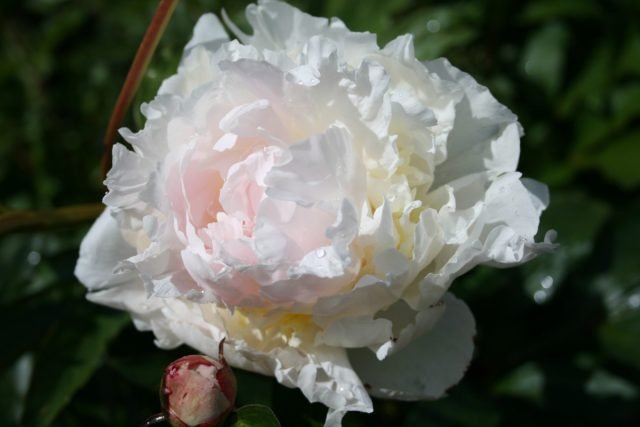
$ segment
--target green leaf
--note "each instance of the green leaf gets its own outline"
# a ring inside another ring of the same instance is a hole
[[[323,11],[326,16],[336,16],[345,19],[345,16],[358,13],[372,15],[376,14],[381,15],[387,15],[392,13],[396,13],[404,8],[408,5],[409,0],[373,0],[367,4],[367,7],[354,7],[354,5],[340,0],[328,0],[326,3]]]
[[[640,169],[638,166],[638,159],[640,159],[640,132],[636,132],[630,133],[610,141],[603,149],[593,154],[586,160],[587,164],[603,173],[603,174],[623,188],[630,190],[637,188],[640,184]]]
[[[255,405],[246,405],[237,409],[229,420],[228,427],[280,427],[280,423],[274,413],[269,407],[262,405]]]
[[[465,3],[452,6],[444,6],[413,11],[403,23],[402,32],[407,32],[414,35],[414,42],[417,59],[430,60],[444,55],[457,48],[465,49],[478,35],[482,12],[477,3]]]
[[[165,367],[169,365],[173,360],[169,353],[156,351],[154,354],[144,353],[136,353],[132,354],[128,357],[116,358],[111,357],[108,361],[108,365],[127,379],[133,383],[150,391],[156,393],[159,389],[160,383]]]
[[[598,336],[601,346],[605,353],[614,359],[640,370],[640,303],[640,269],[638,269],[638,254],[640,250],[640,222],[636,221],[640,213],[640,203],[636,202],[629,205],[621,207],[621,214],[617,216],[613,233],[613,244],[610,269],[597,278],[594,283],[596,290],[601,293],[609,314],[607,321],[598,330]]]
[[[328,17],[338,17],[346,23],[349,28],[355,31],[368,31],[376,34],[378,40],[381,44],[385,44],[389,39],[397,35],[392,18],[394,14],[400,13],[407,8],[409,4],[409,0],[371,0],[367,3],[367,7],[356,7],[351,3],[340,0],[329,0],[324,3],[324,7],[321,14]]]
[[[569,18],[591,18],[598,17],[603,11],[596,2],[586,2],[582,0],[564,0],[560,1],[554,0],[545,0],[541,1],[533,1],[528,3],[522,15],[522,19],[526,22],[533,23],[542,22],[546,22],[550,19]]]
[[[629,290],[640,285],[640,269],[638,266],[638,254],[640,254],[640,221],[637,220],[640,216],[640,200],[636,199],[633,203],[624,207],[621,211],[622,215],[617,218],[616,225],[613,235],[614,237],[614,245],[613,264],[611,267],[611,273],[614,279],[623,285],[625,290]]]
[[[598,370],[591,376],[586,385],[586,389],[589,394],[599,397],[620,397],[624,399],[633,399],[638,396],[638,387],[625,379],[614,375],[606,371]]]
[[[528,294],[538,302],[542,302],[549,298],[555,290],[555,285],[563,281],[575,264],[589,256],[593,250],[593,243],[605,222],[609,218],[611,211],[608,205],[581,192],[562,193],[557,192],[552,194],[550,206],[544,214],[540,228],[542,232],[551,229],[557,230],[558,236],[557,242],[560,246],[551,254],[542,256],[528,263],[524,268],[526,275],[525,288]],[[580,212],[580,215],[566,214]],[[548,281],[547,277],[551,277],[552,281]]]
[[[552,194],[549,207],[543,214],[540,228],[543,232],[551,228],[558,231],[558,240],[562,247],[569,247],[578,254],[589,251],[589,248],[581,249],[586,245],[591,245],[604,222],[610,214],[610,208],[606,203],[591,197],[581,191],[562,192],[557,191]],[[576,215],[579,211],[580,215]]]
[[[640,84],[634,83],[627,83],[616,87],[607,94],[611,114],[604,114],[600,111],[583,111],[576,121],[576,129],[578,133],[577,142],[574,146],[571,156],[574,165],[582,168],[589,167],[599,169],[606,175],[625,187],[633,187],[638,180],[638,174],[631,160],[639,145],[633,140],[639,134],[629,132],[629,125],[640,117],[640,105],[637,101],[640,96]]]
[[[637,59],[640,58],[640,32],[635,31],[632,35],[628,37],[623,48],[623,50],[620,56],[620,61],[616,71],[624,76],[626,74],[636,76],[640,75],[640,61]]]
[[[612,109],[614,113],[614,120],[616,126],[620,127],[637,118],[640,117],[640,104],[637,99],[640,99],[640,83],[631,83],[616,88],[612,94]]]
[[[533,363],[528,363],[517,368],[510,373],[504,378],[496,383],[494,387],[494,392],[499,395],[513,396],[531,400],[538,403],[542,403],[545,381],[544,374],[540,368]]]
[[[471,427],[493,427],[501,425],[501,414],[494,405],[489,393],[476,393],[459,385],[451,390],[446,398],[429,402],[421,402],[413,407],[407,414],[404,423],[405,427],[443,426]]]
[[[42,328],[48,328],[47,334],[35,358],[34,370],[26,401],[24,425],[34,427],[49,426],[56,416],[69,402],[73,396],[89,379],[93,373],[100,365],[108,344],[128,322],[128,316],[92,306],[87,302],[80,300],[72,300],[68,306],[60,306],[59,320],[50,325],[42,324]]]
[[[578,77],[568,91],[565,93],[564,98],[558,105],[558,110],[561,115],[568,116],[578,108],[583,108],[582,103],[586,103],[586,107],[596,110],[602,107],[605,98],[602,96],[607,94],[607,90],[612,80],[611,65],[614,58],[614,45],[610,40],[604,39],[593,51]]]
[[[583,153],[607,140],[607,136],[614,132],[615,125],[613,120],[609,117],[596,112],[588,111],[582,111],[580,115],[576,117],[575,124],[576,130],[578,135],[574,144],[572,158],[576,160],[574,163],[578,167],[583,161]],[[566,168],[566,165],[560,166]]]
[[[251,403],[265,405],[271,407],[273,406],[273,399],[274,387],[279,386],[274,378],[240,369],[233,370],[239,385],[236,403],[240,405]]]
[[[0,373],[0,396],[3,396],[0,400],[0,425],[7,427],[18,427],[19,423],[24,407],[24,399],[26,392],[33,365],[33,359],[31,355],[27,354],[18,360],[10,369],[4,370]]]
[[[54,303],[47,304],[25,304],[24,308],[17,304],[3,309],[0,313],[0,335],[7,342],[12,344],[5,348],[0,353],[0,370],[6,369],[12,364],[21,356],[35,348],[47,332],[46,326],[54,322],[59,315],[59,305]],[[15,325],[20,325],[19,329]]]
[[[562,80],[565,61],[565,54],[568,38],[568,30],[563,24],[555,22],[547,25],[534,34],[529,41],[522,57],[522,67],[528,78],[542,86],[549,95],[554,95],[558,92]]]
[[[613,358],[640,371],[640,342],[637,337],[640,337],[640,309],[637,308],[630,310],[621,315],[616,316],[601,327],[598,332],[598,336],[603,350]]]

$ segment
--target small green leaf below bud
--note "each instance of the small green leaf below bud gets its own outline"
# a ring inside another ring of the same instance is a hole
[[[223,356],[223,340],[219,346],[219,361],[203,355],[192,355],[183,357],[173,362],[166,367],[161,386],[160,393],[163,410],[166,420],[174,427],[210,427],[217,426],[234,407],[236,394],[236,381],[233,373]]]
[[[263,405],[253,404],[249,404],[241,407],[237,409],[232,417],[230,418],[229,427],[281,427],[281,425],[274,413],[269,407]]]

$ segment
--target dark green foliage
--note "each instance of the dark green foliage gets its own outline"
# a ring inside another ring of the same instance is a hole
[[[380,45],[405,32],[413,32],[419,59],[447,56],[453,64],[472,74],[518,115],[525,129],[520,168],[526,176],[549,183],[552,202],[541,227],[558,229],[560,249],[519,269],[503,270],[480,268],[459,279],[451,289],[467,302],[478,319],[477,353],[465,379],[441,401],[414,403],[375,401],[375,414],[347,414],[345,426],[421,426],[440,427],[640,425],[640,25],[640,3],[633,0],[428,1],[406,0],[360,2],[299,0],[295,5],[315,15],[338,15],[354,30],[377,32]],[[0,205],[7,208],[38,209],[99,201],[103,193],[98,166],[104,129],[126,72],[157,2],[149,0],[29,0],[1,2],[0,14]],[[136,332],[127,316],[85,302],[83,289],[72,276],[78,245],[87,227],[59,231],[5,235],[0,240],[0,426],[135,426],[159,409],[157,385],[165,365],[192,350],[161,351],[154,346],[151,334]],[[136,104],[152,97],[163,78],[173,72],[195,21],[202,12],[226,10],[245,29],[242,13],[247,1],[181,1],[142,84]],[[321,426],[326,410],[319,404],[309,404],[299,391],[284,388],[270,378],[238,371],[238,405],[263,404],[272,408],[283,426]],[[233,426],[253,425],[251,408],[238,411]],[[137,128],[141,120],[136,108],[125,125]]]

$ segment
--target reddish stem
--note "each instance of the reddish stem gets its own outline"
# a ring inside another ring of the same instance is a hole
[[[0,207],[0,236],[6,234],[16,232],[45,230],[74,225],[95,220],[105,208],[101,202],[96,204],[89,204],[68,206],[46,210],[27,211],[13,210],[7,210]]]
[[[111,166],[111,157],[112,147],[115,141],[117,129],[120,125],[128,109],[139,86],[145,71],[170,18],[177,4],[178,0],[161,0],[143,38],[142,42],[139,46],[113,110],[105,133],[104,142],[104,152],[101,161],[101,166],[103,178]]]

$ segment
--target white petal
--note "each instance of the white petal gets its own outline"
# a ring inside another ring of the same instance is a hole
[[[382,65],[375,62],[367,61],[363,61],[356,73],[355,80],[356,84],[351,91],[350,98],[360,113],[362,119],[378,136],[383,137],[389,133],[389,124],[391,117],[391,106],[388,93],[389,77]]]
[[[361,206],[365,183],[364,170],[360,160],[354,152],[352,137],[347,129],[338,126],[329,128],[326,132],[313,136],[309,139],[291,146],[280,164],[275,166],[265,177],[265,182],[268,187],[266,191],[269,196],[284,200],[292,201],[304,206],[315,204],[335,209],[339,207],[345,197],[350,198],[356,206]]]
[[[343,415],[348,411],[372,412],[372,403],[360,380],[351,367],[344,349],[323,346],[313,347],[313,353],[307,353],[286,344],[273,347],[273,343],[258,341],[262,348],[251,345],[249,340],[256,339],[250,324],[245,322],[237,323],[225,308],[219,308],[211,304],[200,305],[177,299],[164,300],[156,297],[147,297],[140,281],[130,282],[88,295],[92,301],[128,311],[132,314],[137,327],[142,330],[152,330],[156,336],[156,344],[164,348],[172,348],[184,343],[207,355],[217,357],[218,342],[226,336],[225,358],[234,367],[273,376],[285,386],[299,388],[310,402],[320,402],[330,408],[325,427],[339,427]]]
[[[387,319],[374,319],[367,317],[352,317],[341,319],[330,324],[318,338],[317,342],[332,346],[347,348],[352,348],[367,347],[381,344],[387,342],[392,335],[392,322]]]
[[[277,143],[288,139],[288,133],[277,114],[273,109],[268,100],[264,99],[259,100],[233,108],[220,120],[219,126],[221,130],[238,136],[257,137],[261,137],[273,141]]]
[[[382,50],[386,54],[392,57],[399,59],[403,62],[412,62],[416,60],[413,40],[414,38],[412,34],[405,34],[397,37],[386,44]]]
[[[289,70],[286,76],[287,80],[295,84],[311,87],[317,85],[320,81],[320,75],[317,69],[310,65],[306,64],[306,65],[299,66],[293,69]]]
[[[516,233],[525,238],[532,240],[537,231],[539,223],[540,207],[541,201],[538,199],[532,199],[530,191],[520,182],[520,173],[511,173],[502,175],[493,182],[487,190],[485,197],[487,223],[505,224],[512,228]]]
[[[228,36],[217,16],[210,13],[208,13],[201,16],[197,22],[194,28],[192,37],[185,47],[185,55],[196,46],[202,46],[213,52],[223,43],[229,41]]]
[[[447,160],[436,168],[434,186],[436,187],[466,175],[490,170],[496,173],[515,171],[520,151],[520,140],[521,128],[515,115],[493,97],[487,88],[478,84],[471,76],[452,66],[448,61],[442,59],[426,63],[425,66],[444,80],[457,83],[464,92],[464,98],[455,105],[455,120],[447,141]]]
[[[526,178],[522,178],[521,182],[526,188],[529,192],[533,203],[535,207],[538,214],[539,215],[548,207],[549,203],[549,191],[546,185],[532,179]]]
[[[367,315],[372,316],[378,311],[390,305],[397,300],[398,296],[397,290],[393,288],[391,284],[385,282],[376,276],[366,275],[359,279],[352,291],[341,295],[335,295],[320,299],[313,309],[314,321],[320,325],[326,325],[337,319],[341,318],[363,316]]]
[[[442,301],[417,312],[412,309],[403,301],[398,301],[388,308],[376,315],[381,318],[388,319],[393,322],[393,333],[384,344],[378,347],[370,346],[369,348],[375,352],[378,360],[382,360],[386,358],[391,354],[402,351],[413,340],[427,333],[431,330],[441,317],[446,308]]]
[[[473,351],[473,338],[475,334],[475,321],[467,306],[463,302],[448,294],[444,299],[446,306],[444,314],[431,331],[415,339],[407,346],[380,362],[373,353],[366,349],[350,350],[349,357],[354,368],[373,396],[408,400],[433,399],[442,396],[448,388],[457,383],[462,377],[471,359]]]
[[[246,43],[254,45],[260,49],[286,52],[290,58],[298,58],[308,41],[315,36],[320,36],[330,39],[335,42],[339,50],[340,57],[354,67],[358,66],[363,57],[368,53],[377,50],[376,35],[368,33],[357,33],[349,31],[339,19],[333,18],[330,22],[327,18],[314,17],[299,10],[283,2],[275,1],[262,1],[257,5],[253,4],[247,7],[246,13],[247,19],[253,29],[253,35],[249,37],[240,34],[241,39]]]
[[[79,258],[76,265],[74,274],[89,290],[96,290],[118,285],[132,280],[135,276],[131,271],[120,271],[116,269],[123,260],[135,254],[135,249],[128,244],[124,239],[117,222],[111,215],[111,211],[108,207],[98,218],[81,243]]]
[[[141,112],[147,119],[143,130],[134,133],[125,128],[118,130],[124,139],[132,145],[136,153],[143,157],[157,161],[162,160],[167,154],[169,147],[167,143],[167,125],[171,118],[178,113],[181,107],[181,102],[180,98],[172,94],[158,94],[151,102],[142,104],[140,108]]]
[[[465,304],[446,293],[453,280],[478,264],[510,265],[523,262],[554,245],[534,243],[540,213],[548,203],[547,188],[516,173],[521,131],[515,116],[471,77],[442,60],[421,64],[415,57],[412,36],[400,36],[380,51],[372,34],[350,32],[341,20],[312,17],[280,1],[260,0],[246,9],[253,35],[246,35],[230,24],[240,41],[229,41],[218,19],[209,13],[198,21],[176,74],[164,81],[155,100],[140,107],[148,121],[141,132],[121,132],[134,149],[114,148],[114,166],[106,180],[111,192],[104,198],[117,222],[106,212],[96,222],[83,243],[75,274],[90,289],[89,300],[130,312],[138,329],[153,330],[158,345],[164,348],[185,344],[214,357],[220,339],[227,337],[227,358],[233,366],[273,376],[285,386],[299,388],[309,400],[329,407],[325,427],[339,427],[346,411],[370,412],[373,406],[361,380],[367,382],[376,396],[410,399],[436,398],[460,379],[472,355],[474,322]],[[255,153],[270,158],[262,164],[249,161]]]
[[[170,308],[164,310],[168,318],[167,327],[189,345],[206,354],[213,355],[221,337],[228,334],[225,350],[225,357],[232,366],[273,376],[283,385],[300,389],[310,402],[320,402],[330,408],[325,426],[339,427],[342,416],[347,411],[371,412],[372,404],[358,377],[351,367],[343,349],[327,347],[314,347],[310,354],[290,346],[280,346],[270,349],[268,345],[262,349],[250,346],[242,337],[252,333],[246,324],[236,326],[246,329],[238,333],[234,333],[233,322],[228,315],[211,306],[203,307],[204,317],[197,306],[175,302]]]
[[[123,144],[115,144],[112,150],[113,165],[109,171],[105,180],[105,185],[109,188],[109,192],[104,196],[103,201],[105,204],[119,210],[124,209],[134,209],[142,207],[144,202],[148,201],[150,197],[149,193],[153,187],[150,183],[152,180],[153,171],[151,162],[139,154],[128,149]]]

